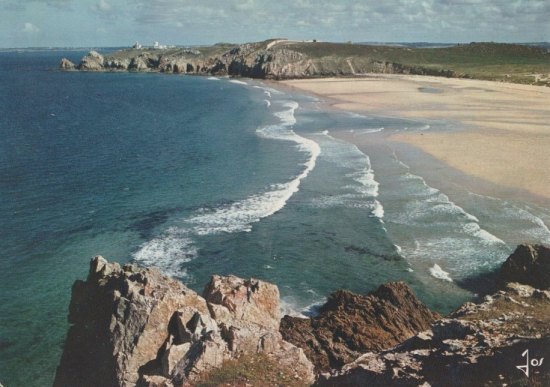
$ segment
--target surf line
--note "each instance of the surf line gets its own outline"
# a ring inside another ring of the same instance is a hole
[[[182,264],[190,261],[198,256],[198,250],[192,237],[224,233],[247,232],[252,231],[252,224],[281,210],[287,202],[299,189],[301,181],[306,178],[315,167],[317,159],[321,152],[320,146],[314,141],[296,134],[293,130],[293,126],[297,123],[294,113],[300,107],[296,101],[285,101],[282,105],[283,109],[273,114],[279,119],[279,123],[264,127],[257,130],[257,135],[268,139],[294,142],[300,151],[308,155],[302,171],[288,182],[271,185],[272,189],[266,192],[254,194],[244,199],[212,209],[200,209],[188,218],[182,220],[183,226],[169,228],[161,235],[143,244],[137,252],[133,254],[135,260],[151,266],[156,266],[166,270],[172,275],[181,276],[186,274],[180,269]]]

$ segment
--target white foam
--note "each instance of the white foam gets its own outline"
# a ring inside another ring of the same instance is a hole
[[[378,218],[382,220],[384,216],[384,208],[381,203],[377,200],[375,200],[374,203],[374,207],[372,211],[372,214]]]
[[[264,89],[264,93],[266,94],[268,98],[271,98],[272,96],[270,91]]]
[[[341,188],[354,190],[355,194],[347,194],[324,196],[320,198],[312,199],[312,205],[319,207],[323,207],[344,206],[350,208],[365,208],[370,209],[372,215],[382,220],[384,216],[384,209],[382,204],[377,200],[372,200],[379,196],[379,183],[376,181],[374,172],[371,166],[370,158],[355,145],[335,138],[329,135],[329,131],[325,131],[315,134],[324,138],[321,144],[325,158],[339,166],[351,171],[344,175],[358,184],[350,184]]]
[[[309,317],[305,315],[300,311],[300,308],[296,306],[296,304],[293,299],[287,298],[281,298],[280,302],[280,306],[281,316],[290,315],[288,316],[306,319]]]
[[[358,129],[352,129],[349,131],[357,135],[369,134],[381,132],[382,131],[386,129],[383,127],[379,127],[381,128],[376,128]]]
[[[211,76],[206,79],[210,80],[219,81],[220,79],[220,78],[212,76]]]
[[[295,110],[298,109],[299,105],[296,101],[288,101],[282,105],[287,109],[277,112],[273,114],[280,119],[283,126],[293,126],[296,122],[295,114]]]
[[[288,109],[274,113],[280,120],[281,124],[268,126],[257,130],[258,134],[265,138],[295,142],[301,151],[307,153],[309,157],[304,164],[305,168],[289,182],[273,185],[272,190],[262,193],[252,195],[245,199],[213,210],[204,209],[198,214],[186,220],[186,223],[190,224],[194,233],[201,235],[215,234],[225,232],[237,232],[241,231],[248,232],[252,230],[252,224],[274,214],[283,208],[294,193],[298,192],[300,184],[315,167],[317,158],[322,150],[315,141],[302,137],[289,128],[296,123],[294,112],[300,105],[292,100],[282,105]]]
[[[270,107],[271,106],[271,102],[268,100],[264,100],[264,102],[265,102],[267,107]]]
[[[262,86],[255,85],[252,87],[263,90],[270,93],[271,94],[283,95],[284,93],[281,91],[273,88]],[[271,98],[271,95],[270,96]]]
[[[516,204],[497,198],[473,193],[468,192],[477,202],[483,199],[482,208],[487,210],[483,213],[492,219],[499,225],[504,225],[508,228],[513,229],[513,233],[517,236],[518,242],[534,241],[533,242],[550,244],[550,230],[542,218],[545,210],[539,208],[535,209],[523,204]],[[538,215],[534,215],[535,211]]]
[[[275,113],[280,119],[281,124],[269,126],[258,131],[259,135],[273,139],[291,141],[298,144],[300,150],[308,153],[308,158],[304,165],[304,169],[291,180],[285,183],[273,185],[269,191],[252,195],[247,198],[228,205],[224,205],[214,209],[199,209],[197,213],[181,221],[189,227],[181,228],[170,228],[165,233],[142,245],[139,251],[134,254],[134,259],[148,266],[160,266],[170,275],[182,275],[181,265],[195,258],[198,252],[191,238],[195,235],[205,235],[229,232],[251,231],[253,223],[271,215],[282,209],[293,194],[299,190],[300,183],[314,169],[317,158],[321,151],[319,145],[314,141],[298,135],[289,128],[295,124],[294,112],[300,105],[292,100],[284,104],[285,110]]]
[[[498,244],[505,245],[505,242],[496,236],[481,228],[479,224],[479,219],[475,216],[467,212],[461,207],[457,205],[446,195],[440,191],[428,185],[426,181],[421,177],[408,172],[404,174],[404,179],[416,180],[420,182],[424,188],[423,192],[419,192],[419,196],[424,196],[426,200],[414,202],[409,206],[409,215],[419,218],[431,215],[429,213],[439,213],[443,214],[456,215],[459,222],[461,217],[464,222],[461,229],[466,233],[478,239],[487,244]],[[401,162],[408,170],[410,169],[407,165]],[[415,206],[411,209],[410,206]]]
[[[167,229],[164,235],[155,238],[143,244],[137,252],[133,254],[133,258],[137,261],[146,266],[152,266],[162,268],[164,272],[171,276],[184,276],[186,271],[181,268],[182,264],[190,261],[196,257],[198,252],[192,240],[189,236],[187,231],[174,227]]]
[[[450,282],[453,282],[452,278],[449,275],[449,273],[444,271],[439,265],[435,264],[429,270],[430,274],[434,277],[443,280]]]
[[[231,79],[229,82],[236,84],[245,85],[249,85],[246,82],[234,79]]]

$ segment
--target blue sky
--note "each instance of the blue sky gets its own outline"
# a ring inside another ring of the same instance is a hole
[[[450,42],[489,41],[509,42],[550,41],[550,0],[366,0],[360,1],[306,0],[46,0],[0,0],[0,47],[57,46],[125,46],[138,40],[146,45],[156,41],[166,44],[210,44],[218,42],[242,42],[262,40],[274,37],[283,37],[293,39],[316,39],[325,41]]]

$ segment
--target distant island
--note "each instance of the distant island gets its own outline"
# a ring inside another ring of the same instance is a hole
[[[298,41],[283,39],[272,39],[265,41],[238,45],[226,43],[221,43],[210,46],[186,48],[158,45],[154,47],[143,47],[139,45],[105,55],[92,51],[77,65],[66,59],[61,59],[60,68],[64,70],[103,71],[129,71],[208,75],[225,75],[277,80],[342,76],[356,76],[370,73],[426,75],[499,81],[544,86],[550,86],[550,50],[545,46],[493,43],[472,43],[438,47],[420,46],[338,43],[310,41]]]

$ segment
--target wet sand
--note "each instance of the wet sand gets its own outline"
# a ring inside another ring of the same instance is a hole
[[[461,175],[463,180],[475,185],[487,193],[502,197],[525,193],[544,202],[550,201],[550,88],[474,80],[402,75],[378,75],[358,78],[338,78],[284,81],[286,86],[318,95],[337,108],[352,111],[387,116],[414,118],[430,123],[430,129],[425,131],[403,132],[391,135],[388,140],[398,146],[407,144],[415,147],[456,171],[452,178]],[[346,136],[346,140],[353,142],[360,147],[367,141],[364,136]],[[453,131],[438,124],[443,121],[453,123]]]

